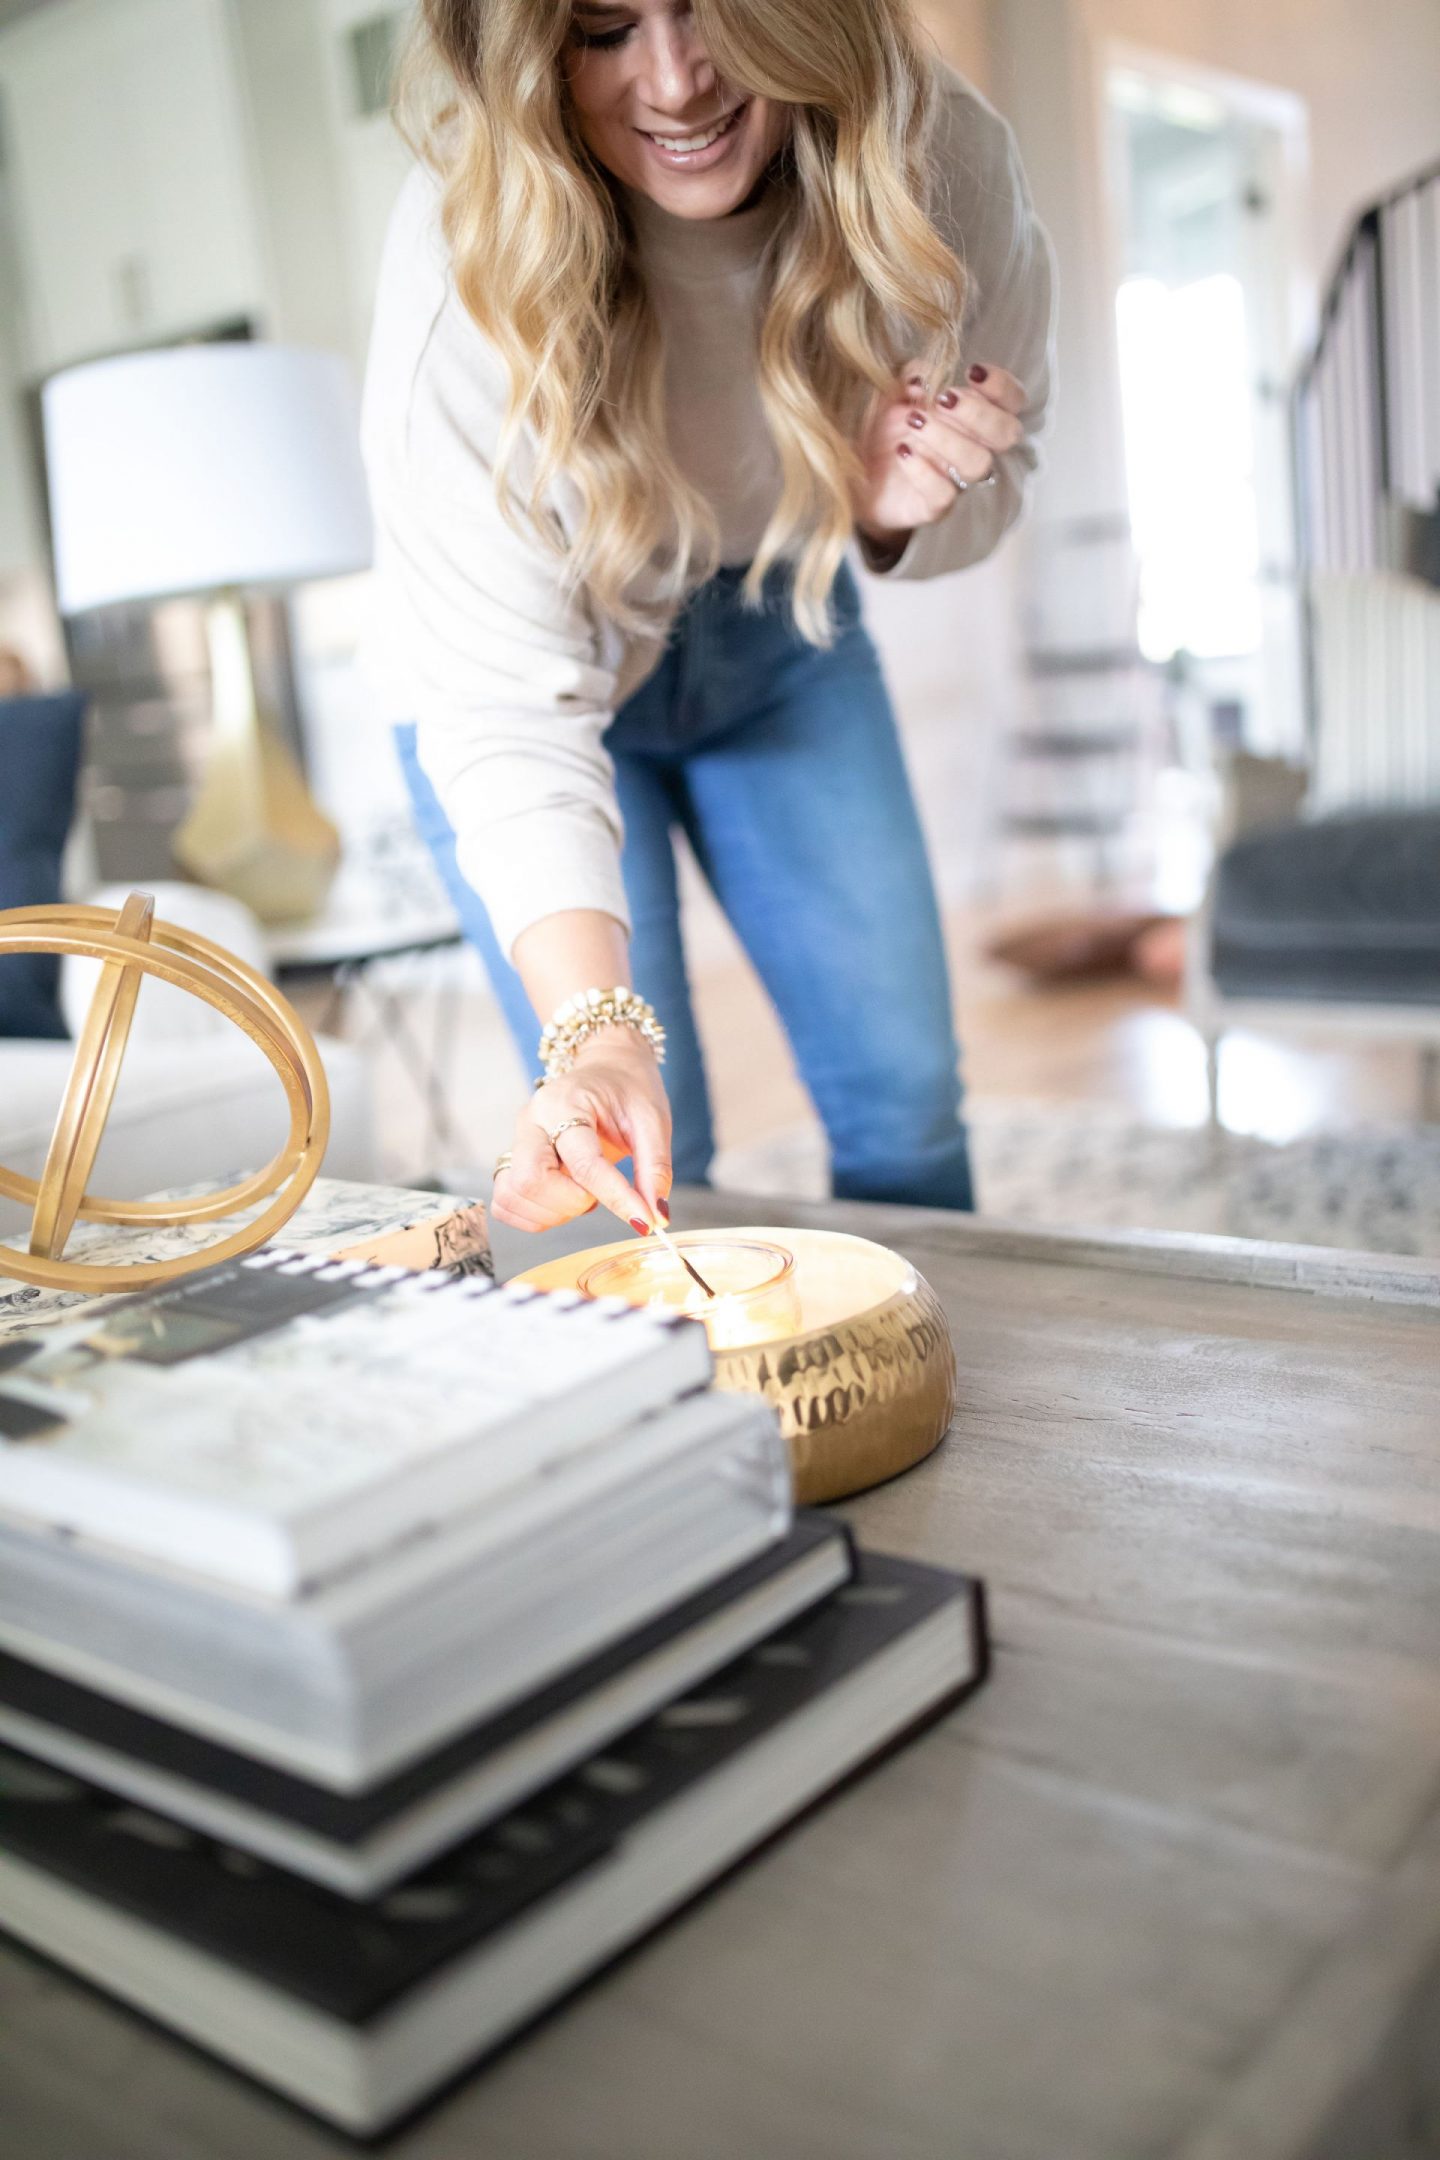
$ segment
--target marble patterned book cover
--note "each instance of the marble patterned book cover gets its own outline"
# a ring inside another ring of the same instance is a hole
[[[276,1242],[296,1251],[321,1251],[421,1269],[448,1267],[459,1273],[494,1275],[484,1205],[470,1198],[327,1179],[319,1178]],[[67,1245],[66,1257],[95,1265],[136,1264],[177,1258],[218,1237],[215,1224],[143,1229],[80,1224]],[[48,1290],[0,1278],[0,1339],[74,1315],[81,1308],[101,1310],[115,1301],[80,1292]],[[189,1186],[155,1198],[188,1198],[207,1187]],[[226,1227],[241,1227],[247,1216],[241,1212]]]

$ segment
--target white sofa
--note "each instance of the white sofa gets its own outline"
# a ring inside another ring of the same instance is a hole
[[[269,1160],[286,1137],[287,1115],[282,1088],[270,1064],[251,1041],[200,1001],[151,979],[142,986],[121,1077],[91,1182],[95,1190],[126,1197],[190,1183],[223,1184]],[[34,1178],[42,1169],[74,1046],[73,1042],[0,1039],[0,1164]],[[328,1176],[366,1181],[378,1176],[368,1066],[356,1048],[329,1037],[319,1042],[331,1093],[332,1127],[324,1168]],[[265,947],[261,928],[241,903],[195,886],[156,885],[156,914],[210,937],[265,971]],[[61,1003],[73,1036],[89,1003],[96,964],[69,960],[62,967]],[[0,1236],[13,1241],[24,1211],[0,1200]],[[107,889],[93,897],[101,905],[118,906],[124,890]]]

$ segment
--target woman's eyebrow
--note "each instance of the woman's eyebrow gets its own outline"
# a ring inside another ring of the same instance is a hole
[[[634,15],[638,11],[634,0],[573,0],[573,14],[602,19]],[[680,13],[688,12],[688,0],[676,0],[671,12]]]

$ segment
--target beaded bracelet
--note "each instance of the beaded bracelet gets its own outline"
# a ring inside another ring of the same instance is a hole
[[[605,989],[594,988],[574,994],[560,1006],[542,1032],[538,1052],[546,1080],[556,1079],[571,1071],[581,1046],[604,1028],[618,1026],[631,1028],[649,1044],[659,1064],[665,1061],[665,1033],[651,1005],[626,986]]]

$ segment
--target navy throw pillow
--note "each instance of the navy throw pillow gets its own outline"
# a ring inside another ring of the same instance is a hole
[[[61,899],[61,860],[73,816],[83,734],[84,700],[79,693],[70,692],[0,700],[0,909],[53,903]],[[67,1033],[58,1002],[59,959],[53,955],[0,955],[0,1037],[63,1038]]]

